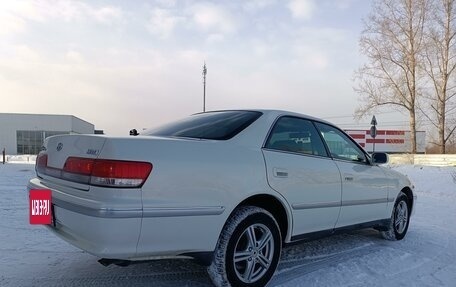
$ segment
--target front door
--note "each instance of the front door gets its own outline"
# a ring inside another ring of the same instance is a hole
[[[383,219],[387,207],[388,199],[388,181],[385,174],[379,166],[372,165],[363,150],[356,145],[351,138],[341,131],[333,126],[321,123],[316,123],[317,127],[320,131],[325,141],[332,156],[340,171],[342,179],[342,205],[340,215],[336,227],[341,227]]]
[[[341,178],[337,165],[329,156],[314,124],[307,119],[285,116],[278,119],[271,132],[264,147],[263,152],[267,168],[267,176],[269,184],[272,188],[284,196],[292,207],[293,221],[293,236],[324,230],[332,231],[338,218],[341,204]]]

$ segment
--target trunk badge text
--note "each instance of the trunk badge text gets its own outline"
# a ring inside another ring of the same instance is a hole
[[[97,155],[99,151],[100,150],[92,149],[88,149],[86,153],[86,154],[91,155]]]

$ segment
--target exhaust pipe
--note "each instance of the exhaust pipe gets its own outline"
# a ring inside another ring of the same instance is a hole
[[[98,260],[98,262],[102,265],[106,267],[112,264],[119,266],[125,267],[131,264],[131,261],[127,260],[117,259],[112,259],[103,258]]]

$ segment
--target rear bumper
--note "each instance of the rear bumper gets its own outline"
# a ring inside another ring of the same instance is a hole
[[[56,220],[55,226],[49,225],[46,227],[59,237],[73,245],[98,257],[104,258],[127,259],[125,260],[136,258],[136,247],[139,237],[141,218],[105,218],[88,216],[83,214],[77,213],[61,208],[57,205],[54,205],[55,218]]]
[[[28,189],[51,189],[55,222],[55,226],[47,225],[48,229],[62,239],[79,248],[100,258],[130,260],[144,260],[160,258],[183,257],[190,257],[199,258],[201,254],[212,254],[222,227],[226,219],[225,208],[221,206],[206,206],[170,208],[146,208],[130,206],[123,208],[119,205],[115,207],[110,207],[96,203],[92,200],[83,199],[64,193],[57,188],[51,188],[42,183],[39,179],[35,178],[29,182]]]
[[[47,228],[59,237],[73,245],[96,256],[104,258],[129,259],[136,257],[136,249],[139,238],[141,226],[141,209],[112,209],[104,207],[95,208],[76,204],[68,200],[63,200],[61,192],[43,185],[38,179],[32,179],[28,185],[28,190],[33,189],[51,189],[53,195],[52,202],[54,209],[55,226],[47,225]]]

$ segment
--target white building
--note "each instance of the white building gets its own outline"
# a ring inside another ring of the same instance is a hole
[[[25,154],[36,154],[40,151],[44,138],[54,135],[61,134],[94,134],[94,125],[77,117],[70,115],[25,114],[4,113],[0,113],[0,152],[4,149],[8,155]]]

